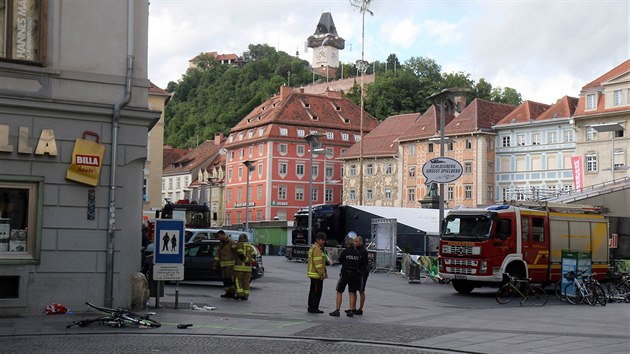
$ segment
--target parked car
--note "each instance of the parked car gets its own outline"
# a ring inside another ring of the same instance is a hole
[[[233,230],[214,228],[209,229],[195,228],[186,228],[184,235],[185,242],[188,243],[200,240],[207,239],[218,239],[217,232],[223,230],[226,234],[229,237],[235,241],[239,242],[238,241],[240,234],[244,234],[247,235],[249,243],[253,243],[253,235],[248,232],[237,230]]]
[[[220,266],[214,267],[214,260],[220,241],[215,239],[208,240],[200,240],[185,244],[184,255],[184,280],[204,280],[221,281]],[[250,244],[253,252],[255,261],[252,267],[252,280],[264,277],[264,269],[262,257],[257,248]],[[147,274],[152,274],[153,262],[153,254],[145,256],[143,271]]]

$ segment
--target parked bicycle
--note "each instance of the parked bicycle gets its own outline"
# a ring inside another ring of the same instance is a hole
[[[566,297],[562,292],[562,279],[559,279],[554,285],[554,291],[557,297],[560,301],[566,301]]]
[[[607,283],[607,298],[608,302],[630,302],[630,276],[620,273],[613,273],[611,277]]]
[[[569,282],[564,289],[564,294],[568,302],[572,304],[581,304],[583,301],[592,306],[598,303],[605,307],[606,303],[606,294],[603,288],[594,277],[595,274],[586,274],[583,272],[579,272],[569,271],[563,275]]]
[[[500,304],[507,304],[517,295],[523,297],[520,303],[521,307],[525,301],[529,301],[535,306],[544,306],[548,300],[548,296],[543,288],[531,284],[529,279],[518,279],[507,274],[503,274],[504,284],[498,290],[495,297],[497,302]]]
[[[114,309],[99,306],[86,302],[87,305],[97,310],[106,314],[106,315],[91,319],[84,319],[71,322],[65,327],[68,328],[75,326],[84,327],[90,324],[95,323],[101,325],[119,328],[129,325],[135,325],[141,327],[161,327],[160,323],[150,318],[148,318],[156,313],[149,313],[142,315],[135,314],[127,309],[122,308]]]

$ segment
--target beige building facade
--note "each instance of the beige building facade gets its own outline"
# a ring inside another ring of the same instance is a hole
[[[574,118],[576,130],[576,155],[582,158],[584,182],[584,187],[602,184],[615,180],[630,177],[630,172],[628,168],[628,151],[630,147],[630,140],[628,136],[628,123],[630,119],[630,60],[627,60],[582,88]]]

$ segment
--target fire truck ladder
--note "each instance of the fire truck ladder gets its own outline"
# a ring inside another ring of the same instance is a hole
[[[576,213],[591,214],[605,214],[610,213],[608,209],[602,206],[587,205],[579,204],[566,204],[557,202],[539,201],[517,201],[514,200],[506,203],[513,206],[538,210],[542,210],[550,212]]]

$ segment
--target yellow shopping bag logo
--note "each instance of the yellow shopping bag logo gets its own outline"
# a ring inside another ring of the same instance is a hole
[[[75,144],[72,156],[72,161],[67,171],[66,178],[67,179],[93,186],[98,185],[103,156],[105,151],[105,146],[99,143],[100,138],[97,133],[90,131],[84,131],[82,138],[77,138]],[[92,136],[95,140],[86,139],[86,136]]]

